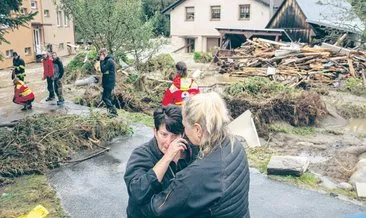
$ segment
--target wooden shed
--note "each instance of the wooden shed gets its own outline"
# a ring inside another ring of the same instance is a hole
[[[302,42],[311,43],[314,38],[320,38],[325,37],[328,32],[324,29],[333,29],[345,33],[356,34],[360,34],[364,28],[363,24],[357,15],[354,14],[351,8],[352,6],[345,0],[336,0],[332,1],[324,0],[285,0],[270,20],[266,27],[269,29],[284,29],[293,40]]]

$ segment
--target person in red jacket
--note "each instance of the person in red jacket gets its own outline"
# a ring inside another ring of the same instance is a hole
[[[184,102],[188,100],[190,96],[197,94],[200,92],[199,87],[195,81],[191,78],[187,78],[187,67],[185,63],[183,62],[178,62],[176,65],[177,74],[173,81],[172,85],[167,89],[163,98],[162,103],[163,106],[168,106],[166,105],[172,104],[180,106],[183,105]]]
[[[44,70],[43,77],[42,81],[43,80],[47,79],[47,88],[49,92],[49,95],[46,101],[51,101],[55,99],[54,82],[54,71],[53,60],[51,56],[50,56],[48,52],[44,51],[43,54],[43,68]]]
[[[20,110],[27,110],[32,108],[32,102],[34,101],[35,97],[34,93],[29,89],[27,85],[23,84],[25,83],[18,78],[16,76],[14,80],[13,79],[14,89],[14,96],[13,101],[14,103],[24,105],[24,107]]]

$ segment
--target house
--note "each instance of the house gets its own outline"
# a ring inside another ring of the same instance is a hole
[[[57,52],[59,56],[65,56],[70,54],[73,52],[70,45],[74,44],[75,40],[74,33],[74,25],[72,20],[68,15],[63,12],[59,6],[60,4],[60,0],[53,1],[47,0],[23,0],[21,10],[22,13],[28,13],[38,11],[38,13],[32,21],[24,26],[19,27],[19,29],[11,30],[3,36],[10,42],[9,44],[5,43],[0,44],[0,51],[3,59],[0,63],[0,69],[8,68],[12,66],[12,53],[16,52],[24,59],[26,63],[34,62],[40,56],[42,51],[45,50]]]
[[[346,0],[285,0],[280,6],[267,25],[266,28],[284,29],[291,38],[295,41],[310,43],[315,39],[320,39],[325,37],[329,34],[329,30],[335,30],[341,33],[347,33],[351,36],[360,35],[364,27],[364,26],[359,17],[353,12],[352,7]]]
[[[209,51],[214,47],[220,45],[220,38],[221,36],[217,28],[244,29],[242,28],[253,29],[264,29],[271,17],[270,0],[209,0],[177,0],[161,12],[170,15],[170,23],[171,41],[174,48],[178,51],[192,52],[193,51]],[[274,10],[279,7],[283,0],[273,0]]]

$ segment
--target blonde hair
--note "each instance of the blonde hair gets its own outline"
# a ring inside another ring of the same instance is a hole
[[[208,93],[204,93],[195,95],[186,102],[183,107],[182,113],[185,120],[191,127],[196,123],[202,127],[203,131],[203,137],[200,145],[200,157],[202,158],[208,154],[214,149],[220,146],[225,139],[232,139],[227,130],[227,126],[231,119],[228,110],[224,101],[220,95],[215,92]]]

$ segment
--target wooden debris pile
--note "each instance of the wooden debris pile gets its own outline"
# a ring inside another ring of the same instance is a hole
[[[358,50],[352,50],[325,43],[320,46],[311,47],[307,45],[293,44],[277,42],[259,38],[248,40],[239,48],[234,50],[219,50],[217,63],[220,67],[220,73],[229,73],[233,76],[237,77],[260,76],[272,76],[277,81],[281,82],[286,85],[296,86],[303,82],[310,83],[335,84],[338,80],[346,79],[350,77],[359,78],[366,82],[365,76],[366,62],[366,51]]]

